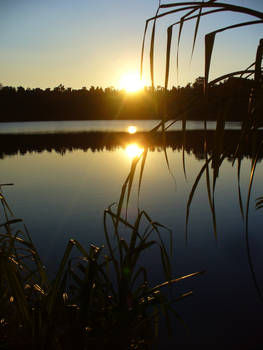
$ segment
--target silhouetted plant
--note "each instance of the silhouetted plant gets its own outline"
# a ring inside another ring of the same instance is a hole
[[[191,204],[197,187],[203,175],[206,177],[207,193],[212,216],[215,237],[217,237],[217,232],[215,202],[215,194],[216,182],[219,175],[220,168],[225,159],[222,142],[225,132],[225,122],[231,113],[238,113],[237,102],[231,95],[236,88],[246,88],[249,93],[248,103],[244,107],[246,112],[241,127],[240,136],[236,146],[233,163],[237,162],[238,195],[241,215],[245,220],[245,227],[248,259],[253,279],[260,298],[263,299],[254,271],[250,252],[248,234],[248,217],[251,191],[256,167],[261,149],[255,147],[251,161],[251,170],[245,209],[243,205],[240,188],[240,175],[242,159],[242,153],[245,147],[248,137],[256,139],[258,127],[262,126],[263,86],[262,61],[263,53],[263,39],[260,40],[255,57],[255,61],[243,69],[225,74],[209,82],[209,74],[215,39],[217,34],[237,28],[255,25],[263,23],[263,13],[246,7],[225,3],[221,3],[216,0],[199,2],[189,1],[159,4],[156,15],[146,21],[142,47],[141,64],[141,75],[143,64],[145,39],[149,24],[153,22],[150,45],[150,69],[152,85],[154,89],[154,59],[156,26],[160,18],[171,15],[178,16],[177,20],[167,28],[167,41],[164,86],[166,92],[167,90],[170,72],[171,48],[174,27],[178,27],[176,67],[178,71],[179,65],[178,57],[182,32],[187,21],[195,21],[195,28],[192,47],[192,56],[194,51],[200,23],[204,17],[217,13],[231,12],[250,16],[254,20],[229,25],[206,34],[204,39],[205,47],[205,66],[203,82],[203,95],[207,101],[207,105],[212,107],[216,113],[216,128],[214,145],[211,154],[208,155],[206,130],[207,126],[207,115],[205,115],[203,142],[205,157],[205,161],[194,183],[189,196],[186,213],[186,242],[187,240],[187,228]],[[167,113],[164,101],[163,117],[162,122],[155,128],[163,131],[163,146],[168,168],[169,164],[166,152],[165,132],[176,119],[183,119],[182,132],[186,134],[186,119],[184,114],[175,114],[173,119]],[[227,81],[223,84],[229,87],[229,93],[214,99],[212,95],[213,90],[223,81]],[[198,114],[197,103],[189,100],[185,110],[193,106]],[[183,146],[183,167],[186,177],[186,169],[184,157],[184,144]],[[255,143],[260,148],[262,141]],[[262,205],[260,198],[258,206]]]
[[[162,291],[166,287],[170,287],[183,279],[199,275],[201,272],[193,273],[189,275],[172,279],[170,260],[161,236],[162,230],[172,233],[159,223],[153,221],[145,211],[139,212],[133,225],[114,213],[111,206],[104,212],[104,227],[107,249],[103,256],[103,249],[90,244],[88,251],[75,240],[71,239],[68,243],[54,279],[51,280],[25,227],[21,229],[17,227],[23,220],[13,218],[13,214],[1,190],[0,197],[4,216],[0,236],[0,308],[1,312],[0,327],[0,344],[11,349],[71,349],[75,347],[83,349],[90,345],[93,349],[103,349],[113,346],[117,349],[147,349],[151,347],[157,334],[160,313],[163,312],[168,323],[170,313],[178,317],[174,309],[173,303],[192,294],[190,290],[170,301]],[[159,248],[161,261],[166,281],[152,287],[146,268],[139,262],[142,255],[151,245]],[[72,257],[73,247],[81,254],[81,258]],[[113,238],[107,220],[112,222]],[[121,236],[121,226],[126,229]]]

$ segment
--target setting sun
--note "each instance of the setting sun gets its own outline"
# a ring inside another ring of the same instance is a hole
[[[126,92],[136,92],[142,89],[144,89],[143,88],[145,84],[143,80],[141,80],[139,74],[135,73],[127,73],[123,75],[122,76],[119,83],[120,87],[120,88],[126,90]]]
[[[130,126],[128,127],[128,131],[131,135],[132,134],[136,133],[137,129],[135,126]]]
[[[141,157],[139,156],[143,153],[144,149],[140,147],[136,144],[130,144],[126,146],[125,151],[128,156],[128,157],[132,159],[136,157]]]

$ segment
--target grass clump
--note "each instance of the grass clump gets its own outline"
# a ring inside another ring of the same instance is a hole
[[[68,243],[54,279],[50,278],[28,233],[21,219],[15,219],[1,189],[2,219],[0,238],[0,345],[6,349],[85,349],[90,346],[94,349],[102,349],[112,346],[116,349],[151,349],[158,334],[158,327],[161,311],[169,321],[169,313],[174,313],[174,307],[163,290],[185,278],[192,277],[203,272],[199,272],[175,279],[171,276],[170,258],[161,236],[165,227],[151,220],[147,213],[140,211],[133,224],[114,213],[111,206],[104,213],[104,224],[106,247],[97,247],[91,244],[87,250],[76,240],[71,239]],[[156,246],[159,250],[166,281],[152,287],[148,272],[141,262],[142,255],[150,246]],[[179,296],[177,300],[192,295],[192,290]],[[81,257],[76,258],[73,247]]]

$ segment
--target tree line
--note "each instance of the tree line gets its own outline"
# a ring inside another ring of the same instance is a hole
[[[211,88],[207,97],[203,95],[203,78],[199,76],[193,84],[188,84],[184,87],[173,87],[167,91],[159,86],[155,88],[147,87],[137,93],[128,93],[124,90],[118,90],[111,87],[105,88],[91,86],[88,90],[86,87],[79,89],[66,88],[61,84],[53,89],[27,88],[21,87],[0,86],[0,101],[1,107],[0,122],[27,121],[94,120],[135,119],[160,119],[164,116],[169,119],[202,120],[216,120],[218,112],[223,110],[225,119],[236,121],[242,120],[246,117],[250,86],[248,79],[232,78]]]

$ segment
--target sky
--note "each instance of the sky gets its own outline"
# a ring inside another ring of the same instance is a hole
[[[158,6],[158,0],[0,0],[0,84],[7,86],[20,86],[32,88],[52,88],[61,84],[67,87],[77,88],[95,86],[121,88],[120,83],[124,74],[138,74],[140,67],[140,57],[143,34],[146,19],[153,16]],[[225,13],[204,18],[200,25],[200,30],[192,60],[191,55],[192,40],[194,31],[194,23],[189,23],[184,27],[179,54],[179,71],[176,73],[176,47],[178,31],[176,26],[172,48],[171,71],[169,86],[184,86],[189,82],[193,82],[199,76],[204,76],[204,35],[209,32],[225,26],[243,21],[253,20],[253,18],[236,14]],[[216,39],[211,68],[211,79],[226,73],[244,68],[254,61],[258,42],[263,35],[263,24],[233,30],[219,34]],[[158,21],[156,32],[155,57],[155,84],[163,86],[164,82],[166,39],[166,27],[179,19],[174,14]],[[146,38],[144,73],[144,82],[150,86],[149,61],[150,30]],[[231,2],[237,5],[246,6],[263,11],[263,0],[237,0]],[[162,1],[162,3],[170,3],[173,1]]]

